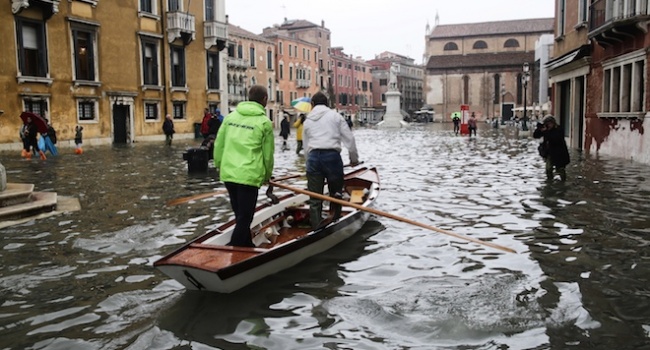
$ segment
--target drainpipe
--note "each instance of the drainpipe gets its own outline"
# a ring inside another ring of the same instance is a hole
[[[163,94],[164,99],[163,102],[163,106],[164,114],[162,117],[163,121],[168,113],[168,100],[167,77],[166,62],[165,57],[167,49],[166,46],[167,33],[166,32],[166,12],[162,10],[164,10],[164,0],[159,0],[160,9],[161,15],[161,27],[163,38],[161,45],[161,62],[162,72]]]

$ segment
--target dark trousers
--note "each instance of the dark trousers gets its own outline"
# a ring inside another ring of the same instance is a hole
[[[236,223],[231,239],[228,245],[248,247],[254,247],[251,236],[250,226],[253,220],[259,190],[257,187],[228,182],[225,185],[229,194],[232,209],[235,215]]]
[[[344,180],[343,163],[339,152],[335,150],[313,150],[309,152],[306,164],[306,168],[309,191],[321,194],[323,194],[325,178],[328,183],[329,195],[333,197],[340,197],[344,184]],[[322,200],[314,198],[310,198],[309,202],[310,206],[310,218],[311,224],[314,229],[318,227],[322,219]],[[330,203],[330,209],[334,211],[334,217],[337,219],[341,212],[341,205]]]

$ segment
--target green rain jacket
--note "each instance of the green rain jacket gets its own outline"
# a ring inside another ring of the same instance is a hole
[[[235,111],[226,116],[218,132],[214,147],[213,158],[215,167],[220,170],[220,181],[259,187],[270,179],[274,165],[274,142],[273,127],[262,105],[256,102],[246,101],[238,104]]]

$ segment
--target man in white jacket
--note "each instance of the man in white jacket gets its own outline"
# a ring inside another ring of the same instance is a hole
[[[358,165],[358,154],[353,134],[347,123],[341,115],[327,107],[328,103],[327,97],[319,91],[311,98],[312,110],[307,116],[304,123],[303,136],[303,145],[307,155],[306,168],[308,183],[308,190],[317,193],[323,194],[325,178],[327,182],[330,196],[342,198],[344,179],[343,162],[340,154],[342,142],[348,150],[350,159],[350,166]],[[310,198],[310,219],[313,230],[320,227],[322,219],[322,199]],[[330,210],[333,210],[333,220],[337,220],[341,213],[341,205],[330,203]]]

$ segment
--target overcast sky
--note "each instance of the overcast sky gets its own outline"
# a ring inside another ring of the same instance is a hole
[[[384,51],[391,51],[414,58],[417,63],[421,63],[425,43],[424,38],[427,21],[433,26],[438,12],[441,25],[533,18],[547,18],[554,17],[554,0],[401,0],[397,1],[383,0],[259,0],[252,1],[239,0],[226,0],[226,12],[229,16],[229,22],[257,34],[261,33],[263,28],[282,23],[283,19],[304,19],[316,24],[324,20],[327,28],[331,31],[332,46],[343,46],[346,53],[369,59]]]

